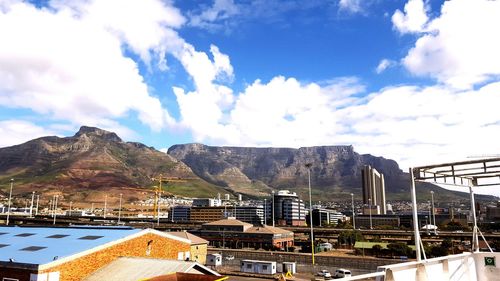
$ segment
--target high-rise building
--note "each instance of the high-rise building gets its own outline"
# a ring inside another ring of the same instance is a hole
[[[368,165],[365,165],[362,170],[362,178],[363,200],[363,204],[371,204],[372,212],[373,215],[380,214],[386,214],[387,212],[386,206],[385,189],[384,175],[380,173],[375,169]]]
[[[276,193],[274,193],[272,198],[267,201],[266,212],[267,220],[268,224],[272,223],[272,219],[274,215],[274,220],[277,225],[288,225],[305,226],[305,218],[306,214],[304,202],[298,196],[295,192],[291,192],[287,190],[281,190]]]

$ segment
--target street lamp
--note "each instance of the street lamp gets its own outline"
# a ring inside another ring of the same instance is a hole
[[[372,211],[371,198],[368,199],[369,203],[369,211],[370,225],[370,229],[373,229],[372,220]]]
[[[157,226],[161,225],[160,224],[160,213],[161,207],[160,209],[161,201],[161,193],[159,193],[158,196],[158,201],[157,214],[158,212],[157,219]]]
[[[69,216],[72,216],[72,203],[74,202],[70,201],[69,210]]]
[[[307,168],[308,172],[308,179],[309,195],[310,211],[309,215],[310,221],[311,243],[312,263],[313,267],[315,265],[314,248],[314,243],[313,228],[312,209],[312,200],[311,183],[311,179],[310,170],[312,166],[311,162],[304,165]]]
[[[355,227],[355,217],[354,202],[354,197],[353,199],[354,194],[352,192],[351,194],[351,198],[352,214],[352,218],[353,230],[357,229]]]
[[[119,206],[118,221],[118,225],[120,222],[121,216],[122,200],[122,193],[120,193]]]
[[[437,229],[435,217],[434,199],[434,191],[430,191],[431,195],[432,211],[433,223],[435,227],[434,230],[434,234],[437,235]]]
[[[10,183],[10,188],[8,204],[8,209],[6,221],[6,225],[10,224],[9,223],[10,214],[11,200],[12,196],[13,184],[14,179],[11,178]]]

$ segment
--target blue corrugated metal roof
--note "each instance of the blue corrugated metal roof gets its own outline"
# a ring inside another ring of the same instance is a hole
[[[0,248],[0,261],[8,261],[13,258],[15,262],[33,264],[45,264],[54,260],[54,257],[61,258],[73,255],[128,236],[140,232],[140,229],[126,228],[112,228],[80,227],[76,228],[70,227],[66,228],[48,227],[0,227],[0,243],[8,245]],[[21,250],[32,246],[39,247],[46,247],[36,251],[23,251]],[[100,237],[94,240],[84,239],[78,239],[86,236],[90,238]],[[58,236],[68,235],[60,238],[46,238],[54,235]],[[34,234],[25,237],[24,234]]]

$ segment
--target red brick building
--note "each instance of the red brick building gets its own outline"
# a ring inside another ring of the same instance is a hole
[[[87,228],[82,227],[68,228],[26,227],[0,227],[0,280],[18,281],[58,281],[81,280],[85,277],[120,257],[144,257],[162,259],[184,260],[190,257],[191,240],[150,229],[141,230],[130,228],[97,228],[93,227]]]

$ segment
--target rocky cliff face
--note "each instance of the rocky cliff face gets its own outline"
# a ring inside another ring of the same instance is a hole
[[[246,178],[250,181],[263,183],[269,187],[278,188],[292,188],[307,185],[307,172],[306,163],[312,163],[311,178],[315,187],[323,188],[340,187],[346,190],[361,188],[361,181],[360,172],[363,165],[371,165],[386,175],[387,188],[399,189],[399,184],[405,177],[395,161],[369,155],[360,155],[354,151],[352,146],[330,146],[306,147],[297,149],[287,148],[256,148],[234,147],[213,147],[200,144],[185,144],[183,145],[174,145],[169,149],[168,154],[183,161],[199,176],[210,182],[231,186],[231,182],[225,179],[224,174],[229,170],[239,174],[241,178]]]
[[[115,189],[118,193],[130,191],[130,196],[139,196],[132,193],[141,193],[141,188],[153,186],[151,178],[160,174],[166,177],[175,177],[188,178],[204,182],[197,177],[188,166],[171,156],[139,143],[123,142],[115,133],[91,127],[84,126],[72,137],[61,138],[53,136],[36,139],[20,145],[0,149],[0,182],[6,182],[11,178],[15,178],[16,186],[16,192],[20,193],[33,190],[51,193],[60,193],[70,195],[81,195],[81,200],[89,201],[100,192],[110,192]]]

